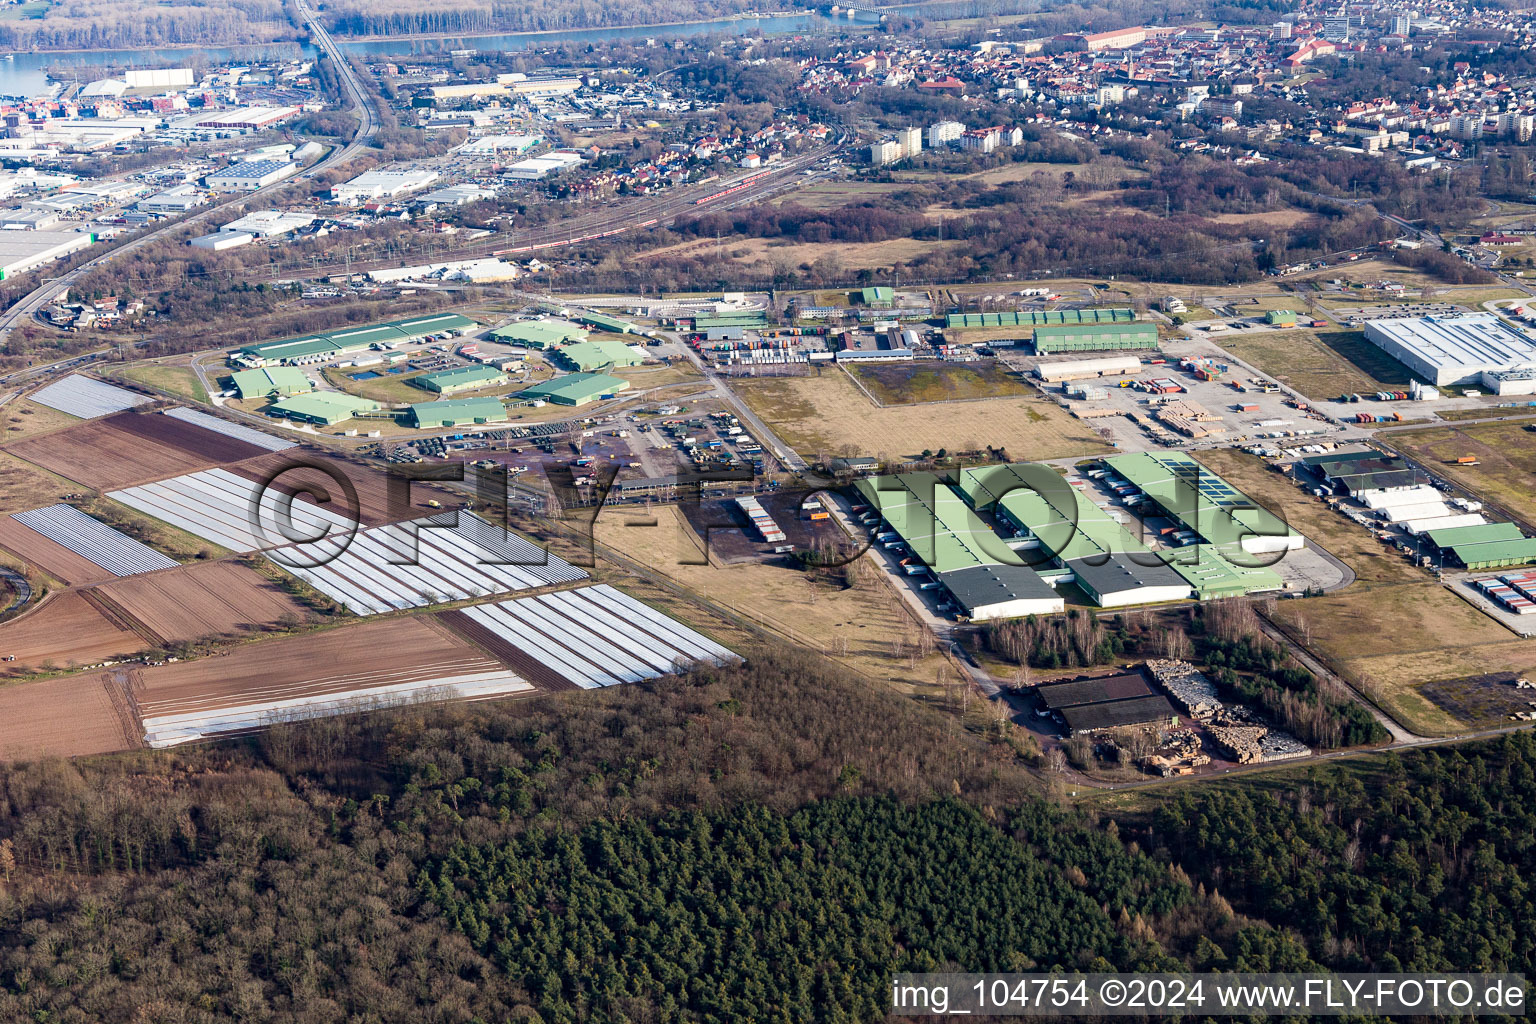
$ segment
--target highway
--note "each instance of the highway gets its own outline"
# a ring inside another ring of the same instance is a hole
[[[130,253],[186,227],[212,218],[230,209],[286,188],[294,179],[285,179],[249,193],[237,194],[187,217],[175,220],[115,246],[69,271],[45,282],[0,314],[0,348],[13,329],[29,319],[82,276],[121,255]],[[379,118],[355,71],[304,0],[297,0],[297,7],[307,24],[314,40],[330,57],[347,94],[349,109],[359,120],[359,130],[348,144],[337,149],[307,171],[303,176],[308,179],[351,159],[378,134]],[[28,377],[49,371],[49,365],[25,371]],[[0,380],[11,384],[15,375]]]

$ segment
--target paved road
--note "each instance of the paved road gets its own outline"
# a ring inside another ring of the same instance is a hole
[[[186,227],[217,216],[233,207],[246,204],[287,187],[292,179],[286,179],[249,193],[238,194],[192,215],[169,222],[158,228],[128,240],[66,272],[45,282],[0,314],[0,346],[4,345],[9,333],[30,318],[84,275],[116,258],[133,252]],[[297,8],[308,24],[315,42],[329,54],[346,91],[350,110],[359,120],[359,130],[349,143],[333,152],[305,173],[305,177],[312,177],[353,158],[378,133],[378,116],[356,73],[304,0],[297,0]],[[33,373],[47,368],[33,368]]]

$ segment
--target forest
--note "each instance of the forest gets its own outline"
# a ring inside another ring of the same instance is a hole
[[[769,647],[744,665],[538,701],[413,709],[277,727],[258,737],[178,750],[13,766],[0,777],[0,1012],[4,1020],[185,1022],[755,1020],[765,992],[785,994],[784,1020],[880,1020],[887,971],[950,964],[972,969],[1121,968],[1522,970],[1531,963],[1536,910],[1529,886],[1536,808],[1536,744],[1528,732],[1476,744],[1143,791],[1109,817],[1088,802],[1064,807],[1061,780],[1023,762],[1008,743],[801,650]]]
[[[255,44],[299,39],[300,33],[287,16],[282,0],[183,0],[150,4],[134,0],[55,0],[40,17],[0,20],[0,47],[17,50],[43,49],[48,50],[141,49],[150,47]]]

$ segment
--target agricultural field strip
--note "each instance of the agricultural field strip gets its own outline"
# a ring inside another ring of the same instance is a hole
[[[12,514],[11,518],[44,537],[116,575],[122,577],[178,567],[176,561],[69,505],[59,504],[49,507]]]
[[[287,450],[297,446],[296,442],[288,441],[256,429],[233,423],[197,410],[180,407],[165,410],[165,415],[189,424],[214,432],[275,452]]]
[[[77,374],[72,374],[33,393],[29,397],[32,401],[83,419],[92,419],[128,410],[153,401],[149,397]]]
[[[412,681],[327,694],[316,694],[166,715],[144,717],[145,740],[150,746],[161,748],[199,739],[206,735],[249,730],[283,722],[417,703],[426,700],[476,700],[531,690],[532,685],[501,667],[490,671]]]
[[[583,689],[643,680],[673,671],[680,659],[690,661],[706,660],[718,664],[737,659],[729,650],[606,584],[464,609],[463,613]]]
[[[316,536],[333,529],[338,539],[305,546],[269,545],[267,553],[278,565],[359,614],[372,614],[586,579],[587,574],[517,536],[507,535],[469,513],[460,513],[461,528],[479,538],[472,541],[453,528],[422,520],[354,531],[355,521],[296,498],[289,509],[296,532]],[[108,496],[206,539],[241,552],[263,546],[250,527],[249,515],[259,485],[221,470],[213,470],[112,493]],[[271,490],[262,494],[261,522],[276,525],[278,496]],[[405,531],[416,531],[415,545]]]
[[[251,510],[260,485],[221,469],[212,469],[108,493],[106,496],[202,538],[240,553],[286,546],[294,541],[282,535],[278,513],[280,496],[274,488],[261,493],[259,522],[268,536],[260,537],[252,527]],[[319,527],[335,529],[343,537],[357,527],[355,521],[302,499],[294,499],[289,507],[295,529],[318,532]]]
[[[432,665],[427,673],[419,666],[390,670],[343,671],[300,678],[291,678],[261,686],[243,686],[238,694],[242,706],[286,700],[299,696],[347,695],[408,685],[422,685],[424,679],[435,682],[447,682],[478,679],[486,676],[507,674],[504,670],[487,671],[487,660],[476,651],[465,650],[462,655]],[[228,710],[231,706],[229,693],[211,692],[194,696],[179,696],[154,699],[140,695],[137,704],[144,719],[175,717],[206,712],[211,709]]]

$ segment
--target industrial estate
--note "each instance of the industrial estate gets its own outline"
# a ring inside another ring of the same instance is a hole
[[[757,12],[730,1],[599,5],[287,3],[28,0],[0,17],[0,426],[0,1021],[838,1021],[907,1019],[901,972],[1263,971],[1531,973],[1536,917],[1528,897],[1536,771],[1536,26],[1529,9],[1468,0],[1080,6],[1012,0]]]

